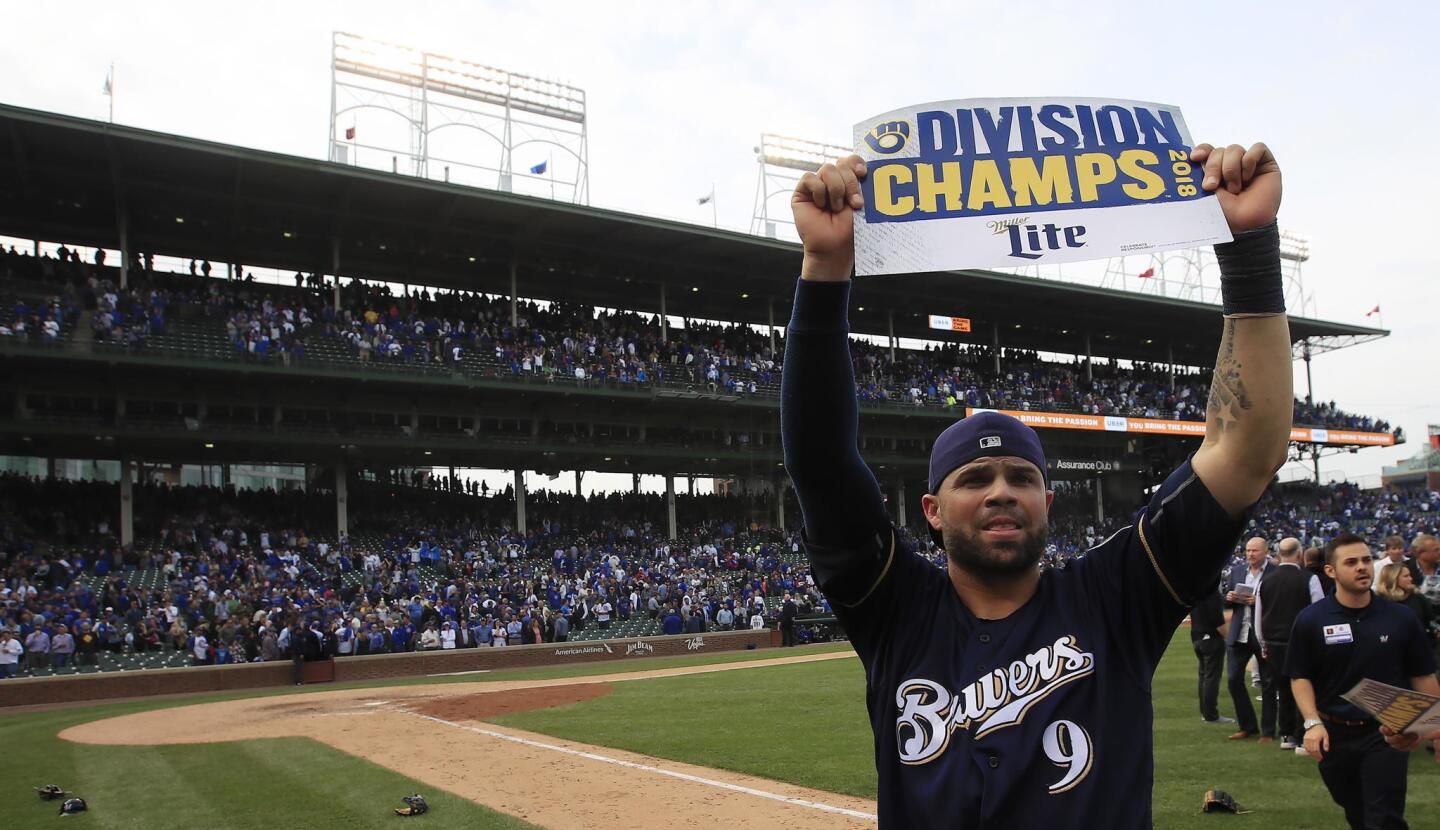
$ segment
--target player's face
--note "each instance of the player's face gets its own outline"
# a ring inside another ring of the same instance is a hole
[[[976,574],[1012,575],[1034,568],[1043,552],[1048,533],[1048,509],[1054,494],[1047,490],[1042,472],[1029,461],[1011,456],[978,459],[952,472],[933,495],[928,494],[922,499],[928,521],[941,533],[947,553],[962,568]]]
[[[1333,564],[1326,564],[1326,571],[1341,588],[1351,593],[1360,593],[1370,589],[1373,577],[1372,564],[1372,556],[1369,546],[1363,542],[1339,547],[1334,553]]]
[[[1247,562],[1251,568],[1259,568],[1264,564],[1267,554],[1267,546],[1263,539],[1257,538],[1253,538],[1246,543],[1245,551]]]

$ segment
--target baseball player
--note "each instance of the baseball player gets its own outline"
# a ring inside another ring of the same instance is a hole
[[[803,508],[805,545],[815,576],[865,664],[882,827],[1151,827],[1152,743],[1150,679],[1174,631],[1196,599],[1214,589],[1250,510],[1286,457],[1292,406],[1290,342],[1282,292],[1276,217],[1281,195],[1281,172],[1266,145],[1196,146],[1190,157],[1205,168],[1203,186],[1217,194],[1236,241],[1216,247],[1222,273],[1224,317],[1203,445],[1167,479],[1131,523],[1063,570],[1039,571],[1053,493],[1046,485],[1044,451],[1034,430],[998,412],[967,417],[942,432],[932,448],[924,510],[933,536],[948,552],[948,570],[937,569],[898,539],[874,478],[857,452],[858,409],[848,342],[849,277],[853,267],[853,212],[863,207],[859,181],[867,172],[856,155],[803,176],[792,197],[793,214],[805,248],[782,373],[782,427],[786,464]]]

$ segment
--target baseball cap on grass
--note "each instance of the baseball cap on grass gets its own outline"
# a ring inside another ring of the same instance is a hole
[[[928,492],[933,495],[953,471],[981,457],[1017,457],[1029,461],[1038,468],[1042,476],[1046,476],[1046,463],[1043,449],[1035,430],[1014,417],[997,412],[987,411],[977,413],[957,421],[939,435],[932,446],[929,465]],[[944,546],[941,534],[931,526],[930,533],[937,545]]]

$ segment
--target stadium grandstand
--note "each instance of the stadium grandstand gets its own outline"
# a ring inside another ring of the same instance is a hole
[[[780,450],[778,386],[799,247],[791,243],[556,201],[275,154],[17,108],[0,107],[7,147],[0,154],[0,235],[17,241],[0,254],[0,451],[13,470],[0,478],[1,625],[45,635],[45,652],[27,654],[23,669],[33,675],[280,658],[293,622],[320,624],[342,654],[702,632],[774,624],[787,591],[821,621],[827,608],[809,580]],[[1207,378],[1219,334],[1213,305],[985,271],[872,277],[856,283],[852,321],[863,447],[901,529],[917,534],[930,440],[952,421],[978,410],[1008,410],[1042,431],[1057,493],[1048,561],[1056,566],[1113,530],[1203,437]],[[1308,541],[1349,529],[1374,537],[1436,530],[1440,496],[1422,486],[1385,492],[1314,481],[1274,487],[1255,515],[1272,537],[1280,526]],[[1380,413],[1356,413],[1307,397],[1295,401],[1294,457],[1403,442]],[[635,493],[583,497],[528,490],[523,471],[632,475]],[[1384,330],[1291,317],[1296,357],[1383,336]],[[495,492],[462,471],[514,470],[513,484]],[[935,332],[932,314],[965,320],[963,331]],[[728,482],[719,494],[696,494],[697,478]],[[639,493],[640,476],[659,476],[663,494]],[[253,269],[295,275],[281,283],[254,280]]]

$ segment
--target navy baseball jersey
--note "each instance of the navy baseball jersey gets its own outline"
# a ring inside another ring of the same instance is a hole
[[[857,603],[831,601],[866,668],[868,709],[875,738],[881,827],[1014,828],[1075,827],[1136,828],[1151,826],[1152,750],[1151,678],[1163,652],[1194,599],[1213,589],[1242,528],[1214,499],[1186,462],[1170,476],[1132,523],[1062,569],[1045,571],[1033,598],[1004,620],[979,620],[962,604],[946,573],[900,543],[893,529],[871,541],[882,570]],[[869,556],[810,545],[809,555],[816,561],[869,560]]]

